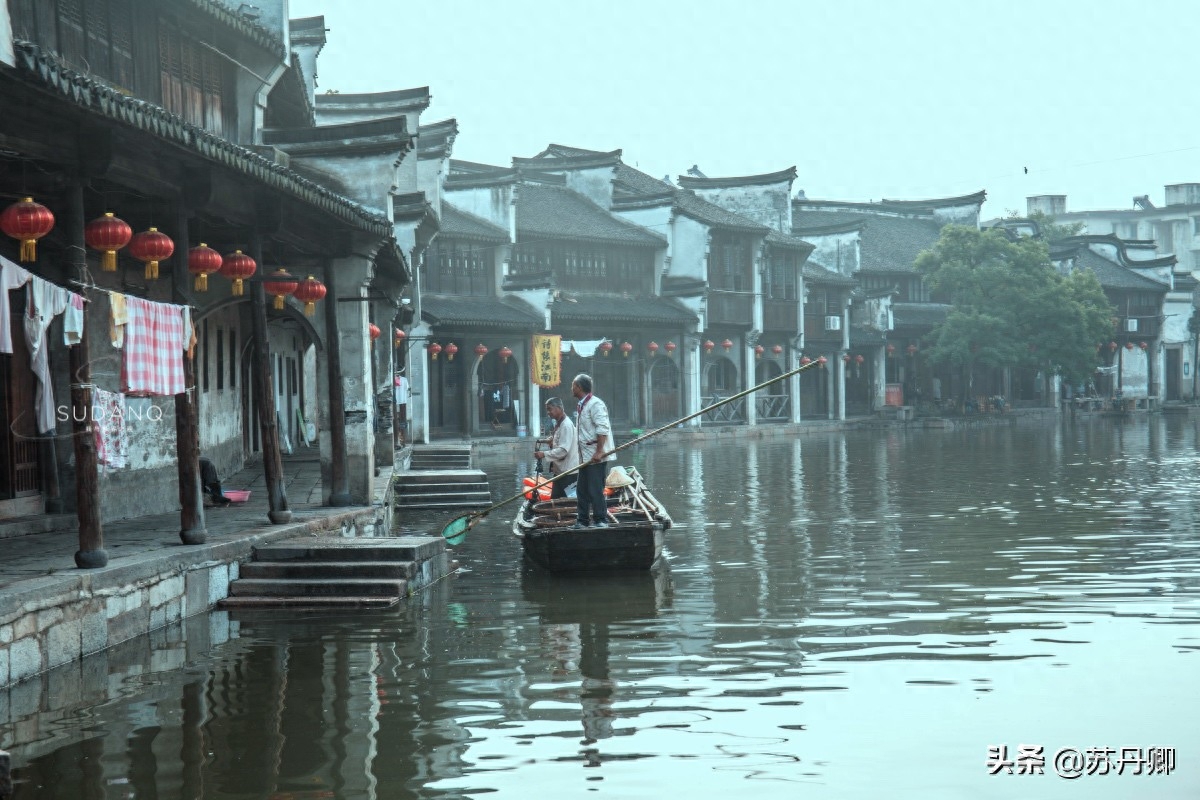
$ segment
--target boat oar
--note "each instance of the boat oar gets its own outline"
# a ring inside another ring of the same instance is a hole
[[[713,403],[706,407],[639,436],[607,451],[606,454],[618,452],[703,415],[721,406],[748,396],[753,393],[823,363],[819,360],[815,360],[749,388]],[[480,511],[466,512],[454,518],[442,529],[441,534],[448,544],[457,545],[464,540],[468,531],[491,512],[525,496],[529,489],[524,490]],[[561,473],[555,479],[576,473],[591,463],[585,462]],[[538,490],[536,485],[532,491]]]

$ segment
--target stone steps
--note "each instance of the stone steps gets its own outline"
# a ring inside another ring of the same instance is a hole
[[[39,514],[37,515],[8,518],[0,518],[0,539],[6,539],[55,531],[78,529],[78,517],[74,514]]]
[[[255,547],[251,562],[241,565],[238,578],[230,583],[229,596],[220,602],[221,608],[348,608],[385,607],[397,603],[417,587],[431,579],[430,571],[444,575],[445,545],[440,538],[424,536],[399,536],[361,539],[299,538]]]
[[[393,486],[395,507],[399,508],[416,509],[443,508],[474,508],[485,507],[491,503],[490,489],[485,472],[475,469],[437,470],[421,472],[405,472],[397,474]]]
[[[470,446],[432,445],[420,445],[413,448],[409,462],[409,469],[418,471],[431,470],[467,470],[471,469],[472,455]]]

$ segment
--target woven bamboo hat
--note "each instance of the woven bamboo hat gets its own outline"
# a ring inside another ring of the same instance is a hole
[[[619,488],[632,485],[635,483],[622,466],[614,466],[609,472],[605,482],[606,488]]]

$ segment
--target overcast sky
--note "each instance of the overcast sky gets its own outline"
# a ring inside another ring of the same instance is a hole
[[[328,42],[318,61],[318,91],[375,92],[429,85],[433,98],[424,123],[455,117],[460,127],[453,157],[496,164],[538,153],[549,141],[600,150],[623,149],[623,160],[657,177],[680,175],[695,163],[710,177],[757,174],[797,166],[796,183],[810,198],[861,201],[955,196],[986,189],[985,217],[1025,210],[1026,195],[1066,194],[1069,210],[1130,207],[1136,194],[1162,204],[1164,184],[1200,181],[1200,105],[1195,100],[1200,6],[1192,0],[1010,0],[988,4],[961,0],[625,0],[554,2],[532,0],[291,0],[291,17],[325,15]]]

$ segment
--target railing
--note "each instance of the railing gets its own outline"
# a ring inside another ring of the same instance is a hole
[[[760,396],[756,401],[756,409],[758,421],[763,422],[785,422],[790,420],[790,397],[786,394]]]
[[[798,321],[798,301],[764,300],[763,307],[763,330],[785,332],[793,334],[797,331]]]
[[[746,397],[742,397],[737,400],[723,405],[706,413],[702,417],[702,423],[727,424],[745,423],[746,419],[745,406]],[[717,394],[701,398],[702,407],[707,407],[726,398],[726,395]]]
[[[735,292],[719,290],[710,290],[707,298],[708,318],[709,324],[731,324],[745,326],[751,326],[753,321],[753,310],[754,294],[746,292]]]

